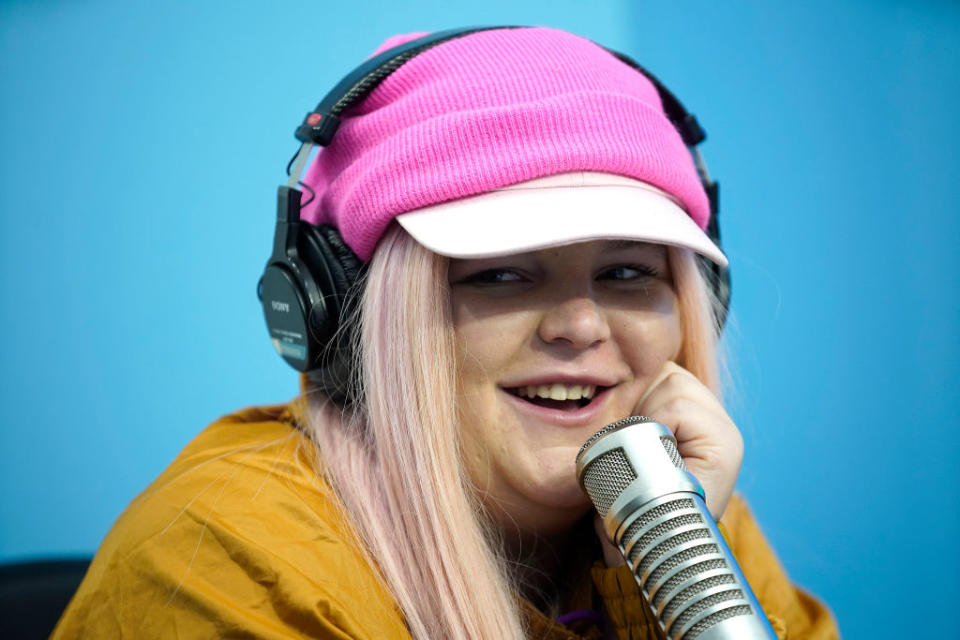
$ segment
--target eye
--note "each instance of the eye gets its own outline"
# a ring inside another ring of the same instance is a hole
[[[505,268],[493,268],[480,271],[461,278],[457,283],[481,285],[491,285],[506,284],[518,282],[524,282],[527,280],[525,276],[516,270]]]
[[[617,265],[603,269],[597,277],[598,280],[628,281],[639,280],[644,280],[648,278],[658,277],[660,275],[657,270],[645,265]]]

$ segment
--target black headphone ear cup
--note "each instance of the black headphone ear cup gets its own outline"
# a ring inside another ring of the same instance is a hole
[[[317,350],[313,362],[320,364],[308,372],[311,378],[329,397],[341,402],[351,402],[358,372],[354,363],[354,344],[353,324],[346,320],[351,313],[350,302],[355,300],[358,292],[354,291],[363,273],[363,263],[345,242],[337,229],[328,225],[317,225],[301,222],[298,252],[312,277],[323,303],[315,306],[311,314],[311,326],[318,329]]]
[[[331,337],[335,333],[342,317],[345,303],[360,274],[363,266],[361,261],[346,244],[337,230],[329,225],[314,225],[301,222],[298,252],[316,285],[323,302],[320,309],[314,309],[314,325],[328,329],[323,333]]]
[[[257,293],[262,305],[267,326],[274,348],[285,361],[299,371],[309,371],[312,355],[317,351],[312,329],[307,325],[312,304],[301,277],[302,269],[298,268],[299,262],[271,260],[266,267],[264,273],[259,282]]]

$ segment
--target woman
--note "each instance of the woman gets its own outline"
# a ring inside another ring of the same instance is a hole
[[[707,234],[710,200],[681,136],[667,117],[661,93],[648,77],[588,40],[552,29],[499,28],[451,38],[410,58],[343,116],[335,139],[318,155],[302,182],[314,196],[297,211],[304,220],[331,226],[364,265],[355,300],[341,322],[339,347],[322,355],[339,362],[302,378],[302,395],[287,407],[253,408],[226,417],[208,427],[125,513],[108,536],[54,637],[159,637],[490,638],[663,637],[623,561],[598,527],[574,473],[574,458],[582,442],[604,425],[627,415],[650,415],[676,432],[680,453],[704,487],[710,512],[726,525],[726,536],[780,637],[829,638],[837,635],[827,610],[790,584],[734,490],[743,441],[719,400],[715,346],[721,309],[697,267],[695,252],[724,267],[727,260]],[[300,352],[273,334],[288,362]],[[420,36],[389,39],[381,51]],[[309,127],[320,127],[323,114],[308,116]]]

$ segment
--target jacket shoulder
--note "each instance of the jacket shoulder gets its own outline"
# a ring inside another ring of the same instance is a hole
[[[323,481],[315,444],[299,429],[289,406],[251,407],[223,417],[204,429],[154,482],[126,508],[104,540],[82,584],[56,629],[53,637],[209,637],[231,635],[277,638],[310,636],[336,638],[403,637],[405,627],[393,601],[355,543],[332,489]]]

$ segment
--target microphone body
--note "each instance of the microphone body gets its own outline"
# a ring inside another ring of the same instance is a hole
[[[602,517],[605,530],[623,555],[663,632],[672,640],[776,640],[776,636],[705,504],[703,490],[696,478],[687,471],[670,430],[649,418],[634,416],[607,425],[588,440],[577,455],[577,478]]]

